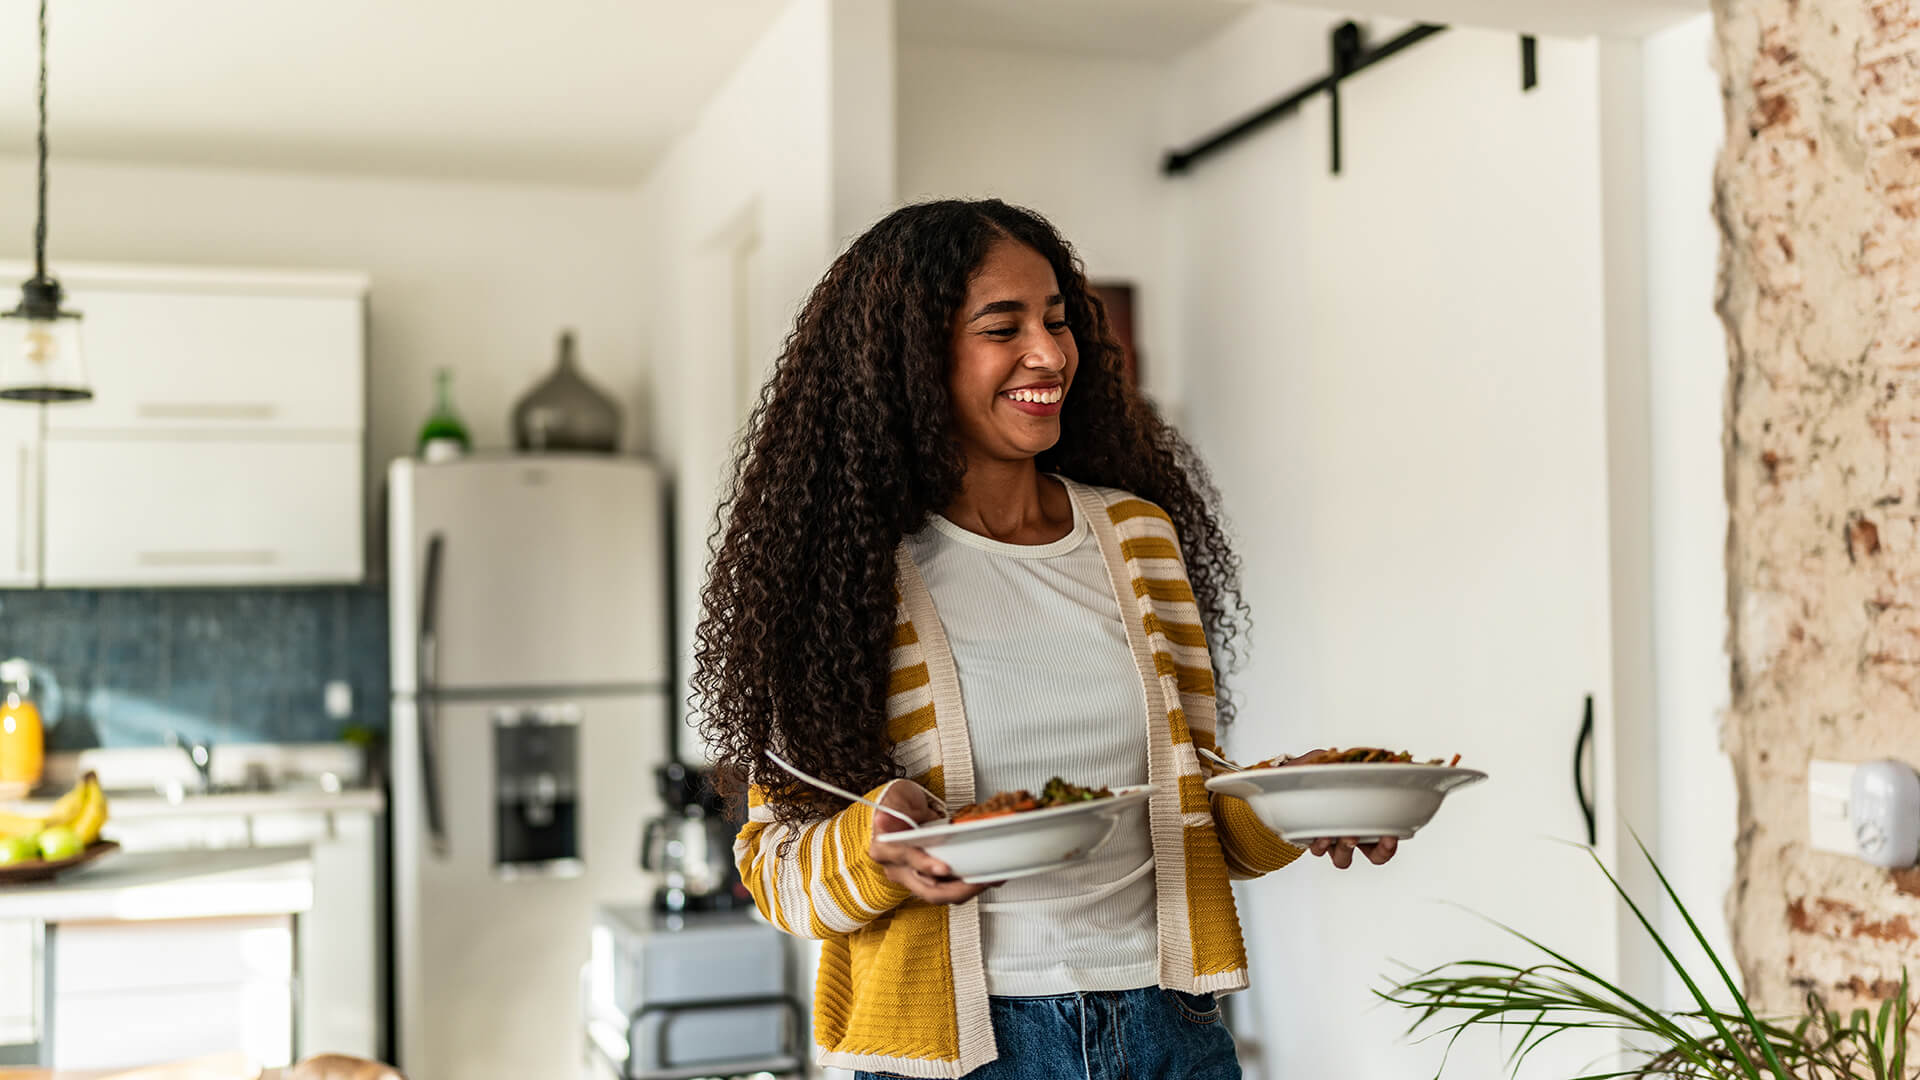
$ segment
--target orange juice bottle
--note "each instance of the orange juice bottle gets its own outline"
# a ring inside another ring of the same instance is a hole
[[[42,719],[38,708],[30,696],[31,686],[30,666],[23,661],[10,660],[0,664],[0,798],[22,798],[40,781],[44,758],[44,733]]]

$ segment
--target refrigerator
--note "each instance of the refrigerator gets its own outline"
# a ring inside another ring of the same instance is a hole
[[[395,1054],[410,1080],[500,1080],[579,1075],[585,1026],[577,1003],[580,974],[589,956],[593,914],[600,903],[642,903],[652,885],[637,863],[641,827],[653,806],[645,778],[664,760],[670,722],[667,533],[662,479],[644,459],[581,455],[502,456],[433,464],[399,459],[389,470],[392,866]]]

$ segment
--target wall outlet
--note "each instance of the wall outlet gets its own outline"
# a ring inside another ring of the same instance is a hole
[[[1897,760],[1881,759],[1864,763],[1853,773],[1849,812],[1861,858],[1874,865],[1890,869],[1910,867],[1920,860],[1920,777],[1911,766]]]
[[[1856,857],[1859,852],[1850,815],[1852,780],[1856,765],[1815,759],[1809,762],[1808,785],[1809,842],[1815,850]]]
[[[342,720],[350,718],[353,713],[353,692],[350,684],[340,680],[333,680],[325,684],[323,697],[325,714],[329,719]]]

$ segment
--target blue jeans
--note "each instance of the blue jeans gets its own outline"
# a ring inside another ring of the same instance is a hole
[[[1221,1021],[1219,1006],[1212,995],[1196,996],[1154,987],[1133,990],[1089,992],[1043,997],[991,997],[990,1012],[998,1049],[998,1059],[966,1075],[967,1080],[1239,1080],[1241,1074],[1232,1039]],[[873,1080],[892,1074],[858,1072],[857,1080]]]

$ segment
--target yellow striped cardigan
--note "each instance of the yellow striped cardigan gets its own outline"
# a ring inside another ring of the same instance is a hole
[[[872,811],[861,804],[798,827],[775,825],[761,790],[749,792],[749,819],[735,841],[736,862],[763,915],[791,934],[824,940],[815,991],[813,1028],[821,1065],[922,1077],[959,1077],[997,1058],[989,1013],[977,903],[929,906],[889,879],[868,854]],[[1255,876],[1286,865],[1302,853],[1262,826],[1243,801],[1206,792],[1206,771],[1194,748],[1215,746],[1215,711],[1212,663],[1172,522],[1160,508],[1122,492],[1066,482],[1098,538],[1149,705],[1149,780],[1158,787],[1148,814],[1155,862],[1161,986],[1194,994],[1242,989],[1247,985],[1246,958],[1229,879]],[[972,755],[954,660],[928,592],[903,543],[897,555],[899,609],[891,659],[888,730],[900,772],[956,807],[975,800]]]

